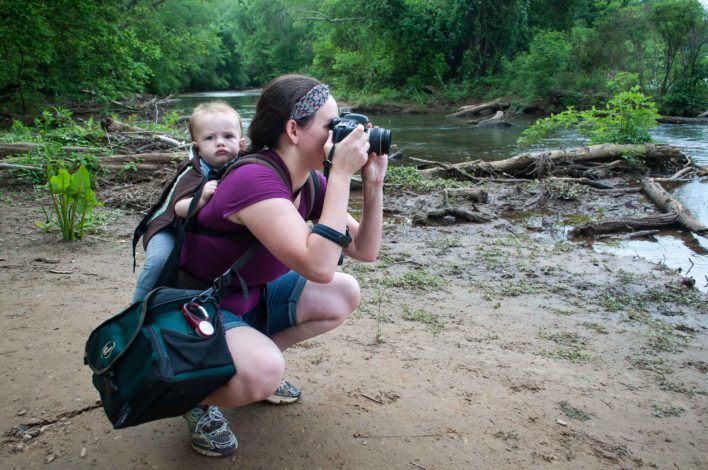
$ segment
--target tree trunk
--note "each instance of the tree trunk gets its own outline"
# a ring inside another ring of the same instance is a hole
[[[640,218],[626,218],[596,222],[590,222],[574,228],[569,232],[569,236],[574,237],[591,237],[598,234],[602,234],[640,230],[645,230],[661,228],[665,228],[674,225],[679,224],[677,213],[669,213]]]
[[[691,124],[708,125],[708,117],[698,117],[694,118],[671,116],[663,116],[659,118],[658,117],[657,122],[661,123],[676,124]]]
[[[671,197],[663,188],[660,184],[650,179],[643,180],[643,187],[644,191],[657,206],[668,213],[673,213],[677,215],[679,223],[686,229],[698,233],[704,233],[708,231],[708,228],[695,219],[685,207],[679,202]]]
[[[44,144],[21,142],[16,142],[12,143],[0,144],[0,157],[3,157],[7,155],[29,153],[35,150],[46,147]],[[64,151],[73,153],[86,152],[100,152],[104,150],[99,148],[75,147],[68,146],[60,148]]]
[[[487,109],[502,110],[509,108],[510,104],[508,103],[503,103],[498,100],[493,101],[484,103],[476,105],[472,105],[464,106],[460,107],[457,111],[446,116],[447,117],[457,117],[464,116],[470,114],[475,114]]]
[[[687,160],[678,148],[669,145],[653,144],[626,145],[614,144],[601,144],[592,146],[539,152],[530,152],[517,155],[504,160],[486,162],[482,161],[466,162],[450,165],[446,168],[436,168],[420,170],[422,176],[443,178],[454,176],[456,170],[460,170],[473,175],[486,174],[505,174],[535,176],[539,177],[544,175],[544,170],[548,170],[557,164],[599,160],[617,159],[628,154],[643,157],[649,160],[660,161],[674,160],[678,163]]]

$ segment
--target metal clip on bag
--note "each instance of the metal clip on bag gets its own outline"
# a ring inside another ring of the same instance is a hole
[[[93,383],[99,392],[107,416],[116,429],[184,414],[225,383],[237,373],[227,345],[219,308],[213,296],[204,296],[202,292],[167,288],[154,289],[143,301],[137,302],[103,323],[91,333],[86,343],[85,362],[93,371]]]

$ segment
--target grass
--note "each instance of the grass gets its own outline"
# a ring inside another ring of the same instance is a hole
[[[564,346],[568,346],[576,348],[580,346],[584,345],[588,342],[586,340],[576,333],[572,332],[548,333],[543,333],[543,332],[538,335],[542,338],[552,341],[557,344]]]
[[[434,335],[437,335],[442,329],[444,325],[437,315],[426,311],[422,309],[412,309],[407,306],[403,306],[403,319],[410,321],[421,322],[429,327]]]
[[[422,270],[417,270],[413,271],[409,271],[402,276],[393,276],[389,275],[384,277],[381,282],[382,285],[388,288],[395,288],[397,287],[417,289],[440,289],[446,286],[447,282],[439,276],[430,274]]]
[[[572,406],[566,401],[561,401],[559,405],[562,412],[569,418],[581,421],[586,421],[591,419],[590,415],[579,409]]]
[[[653,414],[655,417],[662,418],[675,416],[676,417],[681,415],[685,411],[682,407],[676,406],[662,407],[658,405],[654,405],[652,409]]]
[[[543,351],[536,354],[540,356],[551,359],[556,359],[565,360],[574,363],[587,363],[593,360],[591,355],[575,350],[564,350],[560,350],[552,351]]]
[[[585,322],[581,325],[589,329],[596,331],[598,333],[603,334],[607,334],[610,332],[609,331],[605,326],[595,322]]]

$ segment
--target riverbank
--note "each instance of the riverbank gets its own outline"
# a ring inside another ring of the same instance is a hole
[[[0,328],[7,332],[0,354],[0,365],[5,371],[0,419],[5,425],[0,459],[7,468],[28,468],[46,463],[57,468],[192,468],[208,465],[218,468],[422,468],[617,467],[704,468],[708,463],[706,423],[708,320],[706,296],[687,286],[678,273],[637,258],[594,253],[581,245],[552,239],[526,222],[501,217],[489,223],[428,227],[411,224],[415,212],[440,204],[439,195],[387,191],[388,214],[381,258],[372,264],[346,262],[342,269],[355,275],[363,286],[363,302],[342,328],[287,351],[287,376],[304,389],[302,402],[286,408],[260,404],[224,411],[239,435],[240,448],[232,459],[211,460],[191,452],[181,418],[115,431],[97,406],[88,368],[81,363],[85,338],[96,325],[127,304],[136,276],[131,270],[130,242],[139,214],[112,207],[103,208],[109,225],[80,243],[60,243],[58,234],[39,231],[33,223],[43,217],[31,192],[8,191],[0,201],[4,216],[0,229],[0,278],[6,293],[0,301]],[[529,198],[505,185],[488,185],[491,205]],[[633,199],[617,206],[642,211]],[[490,204],[475,204],[480,212],[493,210]],[[586,204],[597,204],[597,198],[587,193]]]

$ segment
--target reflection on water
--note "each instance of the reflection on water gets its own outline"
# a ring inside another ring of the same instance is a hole
[[[400,164],[413,164],[406,156],[453,163],[475,160],[498,160],[510,157],[520,152],[516,142],[522,131],[533,122],[533,118],[522,116],[511,119],[512,126],[499,128],[477,128],[469,123],[470,118],[448,118],[441,115],[419,114],[380,114],[372,113],[368,115],[373,124],[392,130],[392,142],[403,152],[404,158]],[[595,243],[595,250],[608,251],[618,255],[639,256],[655,262],[661,262],[674,269],[681,268],[683,275],[687,272],[696,279],[696,287],[708,292],[708,242],[705,238],[693,235],[681,237],[680,232],[657,236],[655,241],[630,240],[614,245]],[[708,166],[708,126],[662,124],[650,132],[656,142],[670,144],[680,148],[699,165]],[[195,105],[207,100],[218,99],[228,102],[240,112],[247,128],[254,113],[259,91],[198,93],[178,95],[172,109],[187,115]],[[676,188],[672,193],[701,223],[708,226],[708,182],[696,179]],[[567,148],[585,145],[585,141],[576,133],[567,130],[556,132],[531,150]]]

